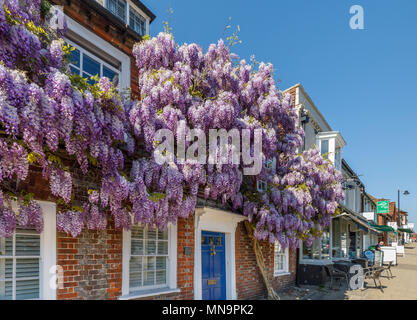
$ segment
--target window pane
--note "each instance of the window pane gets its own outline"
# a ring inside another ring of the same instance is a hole
[[[321,143],[321,154],[323,155],[328,153],[329,151],[329,141],[327,140],[322,140]]]
[[[146,254],[148,255],[152,255],[156,254],[156,241],[154,240],[146,240]]]
[[[167,258],[165,257],[157,257],[156,260],[156,269],[159,270],[165,270],[166,268],[166,262]]]
[[[322,235],[321,240],[321,259],[330,259],[330,235],[329,228],[326,228]]]
[[[126,4],[124,1],[120,0],[108,0],[108,9],[114,14],[124,21],[125,21],[126,9]]]
[[[80,75],[80,70],[72,66],[70,66],[71,73],[73,74]]]
[[[130,261],[130,272],[134,273],[141,272],[142,270],[142,257],[132,257]]]
[[[168,230],[164,230],[166,231],[158,231],[158,240],[168,240]]]
[[[164,270],[162,271],[157,271],[156,274],[156,284],[165,284],[166,282],[166,271]]]
[[[30,280],[16,281],[16,299],[20,300],[21,299],[38,299],[39,297],[39,280],[37,279],[35,280]]]
[[[145,270],[154,270],[155,268],[155,257],[146,257],[145,259],[146,261]]]
[[[3,280],[12,279],[13,275],[13,260],[11,259],[0,259],[0,280]]]
[[[141,35],[145,35],[146,31],[146,22],[144,18],[137,12],[135,10],[131,9],[130,12],[130,19],[129,24],[131,28]]]
[[[13,254],[13,238],[11,237],[7,238],[0,238],[0,256],[12,256]]]
[[[16,277],[19,278],[39,277],[39,259],[17,259],[16,262]]]
[[[130,273],[129,282],[131,288],[141,287],[142,285],[142,272],[138,272],[140,273]]]
[[[77,67],[80,67],[80,51],[77,49],[74,50],[70,52],[70,57],[69,59],[71,64]]]
[[[4,281],[0,280],[0,300],[11,300],[13,292],[12,291],[12,281]]]
[[[89,55],[84,54],[83,57],[83,71],[88,73],[93,76],[97,75],[99,76],[101,75],[100,68],[100,63],[88,56]]]
[[[131,236],[132,238],[143,239],[144,235],[144,231],[143,227],[139,226],[134,226],[133,228],[132,226]]]
[[[95,82],[92,78],[91,80],[91,76],[89,74],[83,73],[82,76],[83,78],[87,79],[87,82],[92,85],[96,84],[95,83]]]
[[[158,244],[158,254],[161,255],[168,255],[168,242],[166,241],[159,241]]]
[[[20,233],[25,231],[19,231],[19,232],[16,236],[16,256],[39,256],[40,254],[40,236],[37,234],[30,234],[32,233],[26,231],[25,234],[20,234]]]
[[[131,246],[131,254],[134,255],[143,255],[143,241],[145,240],[139,239],[140,240],[134,239],[132,239]]]
[[[155,281],[155,271],[149,271],[144,273],[144,285],[154,285]]]
[[[114,80],[116,75],[117,75],[119,74],[111,70],[105,66],[103,66],[103,75],[101,76],[109,78],[113,83]]]
[[[156,229],[148,229],[147,232],[147,239],[156,239],[156,235],[157,233]]]

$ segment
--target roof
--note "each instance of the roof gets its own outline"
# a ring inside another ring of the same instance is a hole
[[[363,217],[357,214],[348,208],[343,205],[340,204],[341,209],[344,211],[343,213],[335,217],[342,216],[346,216],[356,223],[356,224],[360,225],[366,229],[368,229],[373,232],[378,233],[380,230],[372,225]]]

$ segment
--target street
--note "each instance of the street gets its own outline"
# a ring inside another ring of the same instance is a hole
[[[372,300],[417,300],[417,243],[413,243],[405,245],[405,255],[397,257],[398,265],[391,268],[392,273],[394,277],[391,279],[386,278],[386,271],[382,274],[381,281],[384,293],[376,286],[371,278],[366,280],[366,290],[353,290],[347,291],[344,282],[340,288],[338,282],[333,285],[333,289],[328,288],[329,282],[324,286],[301,286],[301,288],[292,288],[280,294],[281,300]]]

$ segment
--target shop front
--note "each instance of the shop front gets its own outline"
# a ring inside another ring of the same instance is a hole
[[[325,230],[320,238],[314,241],[310,247],[306,246],[304,242],[300,244],[300,253],[298,271],[299,284],[304,284],[319,285],[325,283],[327,278],[324,266],[344,261],[348,262],[354,259],[360,258],[365,250],[371,245],[378,243],[378,231],[370,226],[365,219],[351,212],[344,212],[333,219],[330,226]]]

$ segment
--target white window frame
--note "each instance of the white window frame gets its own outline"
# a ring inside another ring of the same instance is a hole
[[[258,192],[263,193],[267,191],[267,183],[264,181],[259,179],[258,181],[257,179],[257,188]]]
[[[131,88],[131,58],[126,54],[115,47],[105,40],[90,31],[78,23],[70,17],[66,16],[66,20],[68,29],[75,33],[79,35],[88,42],[92,43],[105,52],[119,61],[120,61],[119,80],[119,90],[123,91],[127,88]],[[69,41],[68,38],[64,40]]]
[[[274,245],[274,277],[276,277],[289,274],[289,249],[288,247],[283,251],[285,252],[281,252],[277,253],[276,251],[278,245],[279,246],[281,245],[277,242],[275,242]],[[278,269],[277,267],[278,263],[277,259],[277,255],[285,256],[284,257],[284,268],[282,269]]]
[[[129,2],[125,0],[115,0],[113,1],[120,2],[124,2],[125,5],[124,16],[125,19],[123,19],[117,15],[117,14],[110,10],[109,5],[109,0],[105,0],[105,5],[106,9],[110,11],[110,12],[121,20],[126,23],[128,23],[128,13],[127,13],[129,10]]]
[[[40,256],[36,256],[39,260],[39,299],[34,300],[56,300],[56,285],[55,285],[57,269],[56,260],[56,204],[52,202],[41,201],[37,201],[40,206],[43,213],[44,225],[44,229],[40,236]],[[15,277],[15,263],[13,263],[13,293],[12,300],[16,300]],[[2,256],[8,258],[18,259],[27,258],[31,258],[33,257],[21,256]],[[15,211],[19,210],[16,202],[12,202],[12,209]],[[16,233],[12,234],[14,238]],[[15,242],[13,242],[13,246],[15,246]]]
[[[133,292],[130,292],[130,286],[129,281],[130,274],[131,244],[131,231],[123,231],[123,242],[122,273],[122,296],[118,299],[125,300],[168,293],[179,292],[177,285],[177,226],[170,223],[167,228],[168,234],[168,248],[167,271],[167,284],[163,285],[147,286]]]
[[[137,14],[141,16],[145,19],[145,34],[143,35],[149,35],[149,33],[150,17],[147,15],[139,8],[132,2],[129,0],[125,0],[126,4],[126,20],[124,21],[119,17],[112,12],[112,14],[113,14],[125,23],[131,28],[130,25],[130,9],[131,9]],[[111,12],[108,8],[108,0],[95,0],[99,3],[104,7]]]
[[[65,41],[71,46],[76,48],[80,53],[80,66],[75,66],[70,63],[70,66],[80,70],[80,76],[84,77],[83,76],[83,73],[87,73],[90,76],[95,76],[83,70],[83,61],[84,55],[88,55],[88,56],[96,61],[100,64],[100,73],[99,77],[103,77],[103,68],[104,66],[114,72],[118,74],[118,78],[120,79],[121,75],[121,71],[114,67],[109,64],[95,55],[94,53],[89,51],[85,49],[80,45],[70,40],[66,39]],[[114,79],[110,79],[111,82]]]
[[[332,238],[333,232],[332,223],[330,223],[329,228],[330,243],[329,246],[329,258],[321,258],[322,237],[319,238],[319,253],[320,259],[317,259],[303,258],[303,248],[304,244],[303,241],[300,241],[299,249],[299,260],[301,264],[328,264],[333,260],[332,253]]]

